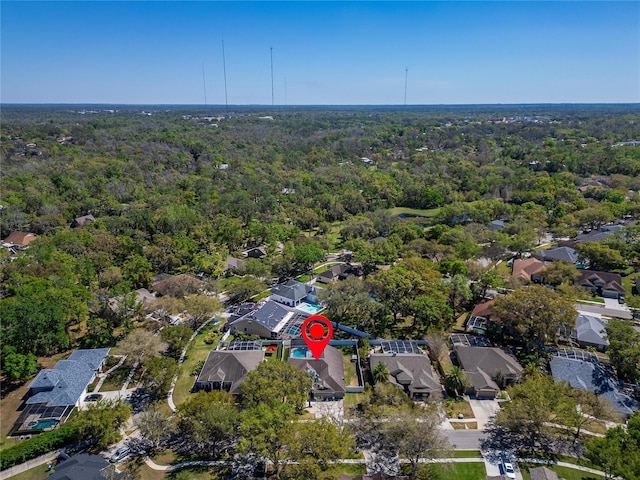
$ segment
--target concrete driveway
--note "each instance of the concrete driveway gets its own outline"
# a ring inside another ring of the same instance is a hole
[[[477,423],[477,428],[480,430],[484,430],[486,426],[493,418],[500,408],[499,404],[496,400],[484,399],[474,399],[470,398],[469,402],[474,413]]]

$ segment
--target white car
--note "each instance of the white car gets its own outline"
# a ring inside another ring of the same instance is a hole
[[[503,467],[504,473],[508,478],[512,478],[515,479],[516,477],[514,469],[512,464],[508,462],[503,462]]]
[[[110,461],[113,463],[119,462],[129,455],[131,451],[130,447],[126,446],[124,446],[120,448],[111,456]]]

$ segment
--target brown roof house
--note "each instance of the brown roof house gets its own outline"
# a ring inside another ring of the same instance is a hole
[[[468,393],[480,398],[495,398],[501,387],[521,380],[522,367],[514,357],[499,348],[491,347],[472,347],[460,345],[455,345],[455,351],[459,363],[469,378],[471,384]]]
[[[264,359],[264,351],[260,349],[258,350],[241,350],[211,351],[195,383],[195,389],[208,391],[217,390],[222,390],[230,392],[232,394],[238,394],[240,386],[246,377],[247,373],[255,369]]]
[[[495,300],[486,300],[476,305],[472,311],[466,323],[466,331],[469,333],[475,333],[479,335],[485,335],[487,331],[488,325],[490,320],[498,320],[497,316],[494,313],[491,308]]]
[[[37,238],[36,234],[18,231],[13,231],[10,235],[3,240],[3,247],[11,249],[12,248],[16,248],[23,249],[27,247],[31,242]]]
[[[626,290],[622,285],[621,277],[619,274],[599,271],[583,270],[581,276],[578,281],[579,286],[597,295],[605,298],[622,299],[626,294]]]
[[[439,376],[435,372],[428,356],[421,353],[397,353],[372,353],[369,359],[372,372],[378,363],[383,363],[386,365],[390,375],[390,381],[401,388],[414,400],[425,400],[430,397],[442,398],[443,392],[443,388],[440,382]]]
[[[337,400],[343,399],[346,391],[346,384],[344,376],[344,372],[343,357],[341,351],[331,346],[327,346],[318,360],[315,359],[302,339],[292,339],[291,348],[291,353],[287,361],[301,370],[305,371],[312,377],[312,398],[317,401]]]
[[[545,268],[545,263],[533,257],[525,259],[517,259],[513,261],[512,278],[526,283],[530,282],[534,282],[538,283],[542,282],[542,272]]]

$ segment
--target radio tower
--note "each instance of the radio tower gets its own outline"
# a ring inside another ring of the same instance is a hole
[[[407,66],[405,69],[405,78],[404,97],[404,104],[406,107],[407,89],[408,69],[408,67]]]
[[[224,44],[224,40],[222,37],[222,47],[223,67],[224,83],[225,97],[225,101],[226,109],[228,112],[228,103],[227,88],[226,67],[225,51]]]
[[[275,105],[274,100],[274,89],[273,70],[273,49],[274,48],[270,47],[271,59],[271,87],[272,93],[271,91],[272,101],[272,107]]]

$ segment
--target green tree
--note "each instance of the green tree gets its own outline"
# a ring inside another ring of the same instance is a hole
[[[230,299],[234,303],[240,303],[246,301],[255,295],[265,290],[267,285],[263,282],[255,278],[246,276],[231,284],[227,288],[226,292]]]
[[[160,337],[147,330],[139,328],[131,332],[122,340],[117,344],[121,354],[127,356],[125,361],[130,367],[139,364],[143,364],[148,360],[158,356],[166,349],[166,345],[162,342]]]
[[[193,334],[193,330],[190,326],[181,324],[181,325],[166,326],[161,333],[161,338],[167,345],[167,355],[175,359],[179,358],[184,348],[185,348]]]
[[[10,382],[16,381],[23,382],[27,380],[38,371],[38,366],[37,357],[31,353],[25,354],[17,353],[15,347],[6,344],[2,349],[2,372]]]
[[[572,301],[551,290],[539,285],[531,285],[516,290],[508,295],[499,297],[494,302],[492,309],[503,324],[516,329],[525,340],[542,344],[549,343],[555,343],[557,329],[563,325],[574,326],[577,313]]]
[[[262,403],[272,406],[285,403],[292,406],[296,412],[301,412],[304,408],[305,404],[309,397],[311,390],[311,378],[307,373],[286,362],[274,361],[276,362],[263,362],[254,370],[248,373],[240,388],[241,402],[246,409]]]
[[[576,250],[579,254],[579,258],[583,261],[589,260],[589,267],[593,270],[599,270],[608,271],[626,267],[626,263],[620,252],[612,248],[605,244],[597,242],[585,242],[580,244],[576,245]]]
[[[364,282],[358,278],[354,277],[349,277],[343,281],[330,283],[318,294],[321,300],[326,309],[326,315],[334,321],[358,328],[370,328],[375,330],[377,317],[380,315],[380,305],[371,299],[368,291]]]
[[[604,438],[596,438],[588,443],[586,456],[606,473],[607,478],[621,478],[625,480],[640,480],[640,412],[635,412],[629,419],[626,428],[622,426],[617,426],[608,430]]]
[[[610,319],[605,328],[609,345],[608,350],[610,362],[619,377],[624,380],[630,382],[634,382],[640,379],[640,334],[634,328],[632,324],[623,320],[615,319]]]
[[[374,367],[372,373],[375,384],[380,383],[387,382],[389,378],[389,371],[385,363],[381,362]]]
[[[162,446],[166,445],[169,440],[176,430],[176,425],[173,418],[165,415],[156,404],[152,404],[146,409],[134,418],[134,425],[138,428],[143,439],[146,444],[150,449],[154,450]]]
[[[143,381],[146,387],[152,392],[161,397],[166,396],[170,389],[173,378],[178,374],[178,366],[177,362],[174,358],[166,357],[156,357],[145,360],[145,366],[146,372]]]
[[[445,376],[445,387],[448,391],[453,393],[457,397],[461,396],[465,392],[466,388],[471,384],[466,373],[463,369],[457,366],[452,366],[449,370]]]
[[[178,430],[185,442],[183,450],[189,453],[194,453],[212,458],[219,458],[230,451],[237,441],[236,433],[240,422],[240,417],[231,394],[217,391],[211,392],[205,392],[201,391],[193,395],[185,402],[178,407]]]
[[[543,270],[542,275],[544,283],[549,285],[558,286],[564,283],[572,285],[580,278],[580,272],[572,263],[561,261],[554,261]]]
[[[80,438],[94,445],[100,449],[104,449],[110,445],[117,442],[121,439],[121,428],[125,423],[131,414],[131,410],[128,404],[122,400],[109,401],[101,399],[78,412],[77,416],[72,421],[77,429]]]

